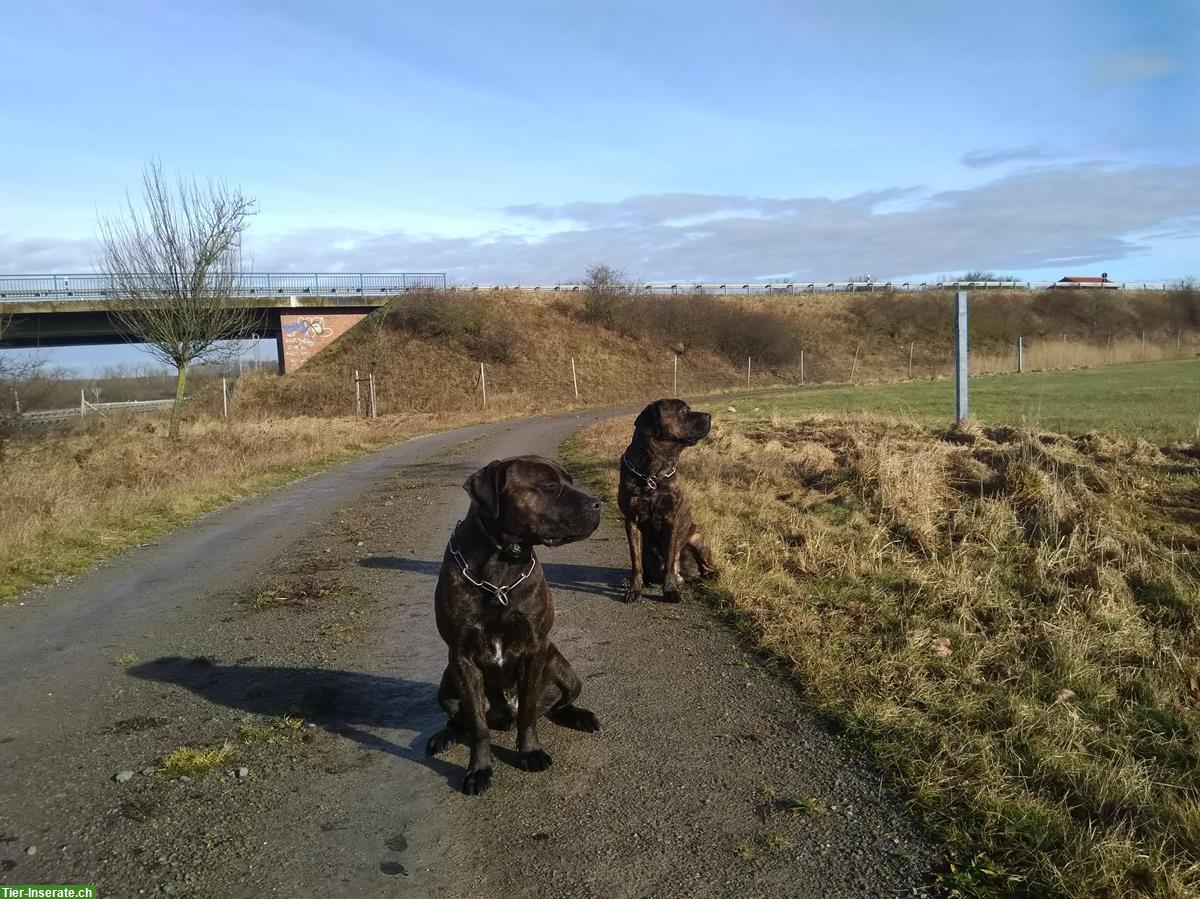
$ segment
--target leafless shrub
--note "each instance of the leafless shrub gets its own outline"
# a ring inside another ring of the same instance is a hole
[[[590,322],[612,328],[617,325],[620,314],[629,301],[630,285],[626,274],[621,270],[605,264],[596,264],[589,267],[586,271],[583,306],[585,319]]]
[[[43,359],[35,355],[19,354],[13,350],[0,350],[0,469],[5,468],[9,445],[26,429],[26,421],[23,414],[31,408],[38,408],[57,383],[57,373],[46,370]],[[0,337],[7,322],[0,320]]]
[[[195,180],[178,177],[172,189],[158,162],[149,162],[144,169],[140,206],[127,196],[125,212],[99,219],[102,266],[119,298],[110,312],[148,353],[175,368],[178,374],[169,436],[177,439],[188,368],[194,363],[229,355],[228,342],[250,331],[251,312],[233,302],[243,270],[241,239],[256,205],[239,190],[211,180],[202,187]]]
[[[494,303],[488,296],[470,293],[450,293],[434,291],[421,291],[407,294],[395,300],[370,318],[368,327],[403,332],[429,339],[442,340],[459,345],[478,361],[499,364],[512,362],[517,341],[513,327],[504,317],[497,314]]]
[[[681,296],[641,294],[630,296],[618,328],[622,333],[654,341],[682,352],[695,348],[715,351],[734,363],[742,366],[749,355],[764,365],[791,365],[797,361],[804,341],[795,320],[777,314],[768,309],[729,299],[695,293]]]

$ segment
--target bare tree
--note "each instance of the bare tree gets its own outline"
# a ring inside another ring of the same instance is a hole
[[[47,392],[48,381],[41,358],[9,349],[0,349],[0,471],[5,467],[8,445],[11,440],[19,435],[25,423],[23,412],[31,399],[35,401],[41,400]],[[0,309],[0,341],[11,322],[13,317]]]
[[[127,196],[125,212],[99,219],[102,266],[118,296],[110,311],[150,355],[176,368],[176,390],[169,435],[178,439],[188,369],[193,363],[226,357],[232,352],[229,342],[251,331],[252,313],[234,302],[243,270],[241,242],[250,217],[256,213],[255,202],[236,189],[211,180],[202,186],[193,179],[178,176],[172,189],[157,162],[149,162],[143,170],[143,188],[140,206]]]
[[[605,264],[593,264],[586,269],[584,301],[584,314],[589,321],[609,327],[615,326],[620,310],[629,297],[630,285],[626,274],[621,270]]]

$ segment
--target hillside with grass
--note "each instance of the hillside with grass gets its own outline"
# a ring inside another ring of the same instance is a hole
[[[822,390],[721,404],[710,439],[685,454],[680,469],[700,522],[718,553],[721,578],[702,594],[793,676],[813,707],[830,716],[907,792],[915,810],[944,841],[951,860],[942,882],[957,896],[1188,897],[1200,888],[1200,442],[1169,438],[1196,418],[1185,413],[1140,437],[1110,436],[1100,404],[1090,404],[1091,428],[1066,435],[1012,426],[994,409],[990,424],[950,428],[887,415],[815,415],[805,408]],[[573,464],[611,501],[632,422],[627,418],[597,423],[567,448]],[[1113,395],[1104,376],[1142,367],[1048,376],[1075,380],[1072,398]],[[870,405],[887,387],[855,391]]]
[[[375,312],[299,371],[280,379],[261,374],[241,379],[234,404],[246,415],[348,415],[353,411],[352,372],[375,373],[379,406],[386,413],[481,409],[480,363],[484,366],[490,410],[506,414],[532,413],[578,405],[601,405],[671,394],[677,356],[679,393],[694,395],[746,387],[746,358],[751,358],[751,385],[861,382],[948,377],[953,365],[952,293],[932,291],[734,296],[616,294],[598,302],[586,292],[457,291],[406,295]],[[1200,351],[1200,291],[1183,288],[1172,291],[981,291],[971,295],[971,345],[976,373],[1013,370],[1015,338],[1025,338],[1027,369],[1053,369],[1193,357]],[[572,375],[572,359],[580,391],[576,400]]]

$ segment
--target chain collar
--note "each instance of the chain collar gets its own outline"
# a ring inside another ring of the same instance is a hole
[[[666,480],[675,475],[677,470],[674,466],[667,472],[656,477],[644,475],[631,465],[623,453],[620,462],[633,474],[644,482],[649,490],[653,491],[657,488],[659,480]]]
[[[463,576],[470,583],[493,596],[496,604],[505,607],[509,605],[509,592],[516,588],[532,574],[537,564],[536,556],[530,551],[531,564],[528,570],[512,584],[505,586],[497,586],[488,581],[477,579],[471,572],[465,558],[455,546],[452,539],[448,543],[448,548],[460,567]]]

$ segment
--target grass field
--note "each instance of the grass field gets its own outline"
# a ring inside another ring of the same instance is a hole
[[[988,424],[1003,424],[1072,435],[1100,429],[1131,438],[1140,438],[1155,442],[1191,441],[1200,438],[1200,359],[1143,363],[1091,369],[974,377],[970,383],[970,416]],[[842,414],[863,412],[880,413],[932,424],[949,422],[954,416],[954,382],[948,380],[916,381],[868,387],[812,387],[782,394],[771,393],[753,402],[761,411],[751,414],[745,400],[735,406],[747,416],[762,418],[775,414],[793,418],[818,413]]]
[[[983,378],[973,383],[976,409],[992,423],[949,428],[951,386],[938,382],[795,391],[707,405],[716,412],[713,435],[685,456],[679,470],[718,557],[721,578],[702,594],[795,678],[813,707],[837,720],[910,797],[914,811],[945,841],[948,863],[941,879],[956,897],[1196,897],[1200,888],[1200,465],[1194,441],[1200,362],[1184,362],[1040,375]],[[631,418],[591,426],[566,448],[571,467],[612,500]],[[1046,432],[1049,422],[1072,436]]]

